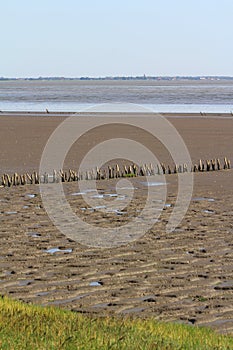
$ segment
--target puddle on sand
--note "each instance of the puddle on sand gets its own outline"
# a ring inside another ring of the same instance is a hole
[[[122,211],[118,209],[110,209],[106,211],[109,213],[115,213],[117,215],[124,215],[128,213],[126,211]]]
[[[193,200],[191,201],[204,201],[213,202],[216,200],[212,198],[202,197],[196,197],[191,199]]]
[[[112,193],[114,194],[97,194],[90,197],[93,198],[98,199],[109,198],[113,198],[117,197],[116,198],[120,196],[116,193]],[[121,195],[120,197],[122,197]]]
[[[42,227],[40,224],[35,224],[32,226],[28,227],[28,229],[34,229]]]
[[[79,295],[75,297],[66,299],[55,300],[47,303],[49,305],[59,305],[68,303],[73,302],[77,300],[79,300],[85,297],[91,295],[87,293],[85,294]]]
[[[154,296],[155,295],[148,295],[150,296],[145,296],[138,299],[144,302],[156,302],[156,300]]]
[[[31,198],[35,198],[36,196],[36,194],[27,194],[26,197]]]
[[[46,296],[50,294],[50,292],[40,292],[36,294],[37,297],[44,296]]]
[[[233,290],[233,280],[229,280],[231,281],[227,281],[219,284],[214,287],[214,289],[219,290]]]
[[[15,274],[16,273],[12,270],[10,271],[6,271],[4,272],[5,276],[7,276]]]
[[[104,194],[104,197],[111,197],[109,198],[114,197],[118,197],[118,194],[116,193],[112,193],[114,194]]]
[[[168,203],[163,206],[166,208],[173,207],[171,206],[173,205]]]
[[[102,209],[105,209],[107,207],[103,205],[99,205],[101,206],[97,206],[90,208],[96,210]]]
[[[44,251],[51,254],[57,253],[56,252],[71,253],[72,253],[72,249],[65,249],[55,248],[51,248]]]
[[[146,309],[141,307],[140,307],[136,307],[134,308],[126,309],[120,312],[123,314],[135,313],[144,311]]]
[[[88,211],[86,210],[91,211],[92,211],[92,212],[96,210],[104,209],[107,207],[103,205],[98,205],[100,206],[88,207],[84,207],[80,208],[80,210],[84,211]]]
[[[210,214],[214,214],[216,212],[212,210],[203,210],[204,213]]]
[[[125,200],[126,199],[126,195],[120,195],[115,199],[120,201],[121,200]]]
[[[166,186],[167,184],[168,183],[158,182],[141,182],[142,185],[147,187],[162,186]]]
[[[87,207],[83,207],[81,208],[80,209],[80,210],[85,211],[89,210],[87,211],[92,211],[93,213],[94,209],[93,208]]]
[[[131,187],[119,187],[119,190],[135,190],[139,188],[133,186]]]
[[[31,237],[36,238],[41,237],[41,234],[40,234],[36,232],[28,232],[28,235]]]
[[[27,286],[31,284],[34,280],[23,280],[19,281],[19,286]]]
[[[94,308],[105,308],[109,306],[109,303],[101,303],[97,304],[91,306]]]
[[[101,286],[104,284],[102,282],[96,281],[92,281],[94,282],[90,282],[89,285],[90,286]]]
[[[99,199],[103,199],[104,197],[104,195],[102,194],[97,194],[90,197],[92,198]]]
[[[227,326],[228,324],[232,325],[233,324],[233,320],[232,318],[230,319],[218,319],[213,321],[206,324],[206,326],[211,327],[219,327],[217,328]],[[223,329],[224,331],[224,328]]]
[[[19,212],[15,211],[8,211],[6,212],[5,213],[5,214],[10,215],[17,214]]]
[[[70,195],[75,196],[79,196],[86,195],[88,193],[96,192],[96,190],[94,189],[87,189],[87,190],[79,192],[75,192]]]

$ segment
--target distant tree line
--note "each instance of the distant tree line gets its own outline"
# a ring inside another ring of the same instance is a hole
[[[227,76],[146,76],[145,74],[141,76],[117,76],[95,77],[75,77],[71,78],[65,77],[41,77],[33,78],[35,77],[23,78],[12,78],[0,77],[0,81],[23,81],[51,81],[74,80],[81,80],[79,81],[88,80],[116,80],[120,81],[131,80],[144,80],[167,81],[172,81],[176,80],[178,81],[189,80],[193,81],[194,80],[198,81],[199,80],[233,80],[233,77]]]

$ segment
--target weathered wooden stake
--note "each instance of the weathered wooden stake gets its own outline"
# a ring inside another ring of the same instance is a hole
[[[220,170],[221,170],[221,164],[219,159],[217,159],[217,169]]]

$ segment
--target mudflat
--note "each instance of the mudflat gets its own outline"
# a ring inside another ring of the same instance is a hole
[[[0,125],[1,173],[8,172],[20,172],[38,170],[41,157],[44,148],[49,138],[53,132],[68,116],[63,113],[55,113],[51,116],[45,113],[37,114],[30,113],[17,115],[16,113],[6,115],[0,114]],[[167,118],[177,130],[185,141],[191,156],[193,163],[198,162],[202,157],[203,161],[207,159],[228,157],[233,162],[232,148],[233,124],[233,118],[226,114],[210,115],[199,117],[197,114],[180,117],[176,114],[173,115],[169,114]],[[120,124],[112,126],[104,126],[100,128],[92,130],[84,135],[80,140],[73,145],[67,156],[65,163],[66,168],[76,168],[80,161],[87,151],[103,140],[118,137],[135,139],[143,144],[154,152],[159,160],[165,164],[172,162],[171,158],[165,147],[155,140],[152,136],[147,133],[131,127],[122,127]],[[77,119],[82,119],[77,114]]]
[[[1,293],[26,301],[46,305],[56,305],[84,313],[125,315],[145,317],[152,316],[160,320],[182,322],[197,325],[208,325],[222,332],[233,332],[233,255],[232,251],[233,215],[232,187],[233,171],[225,170],[195,173],[192,199],[186,214],[182,221],[172,233],[166,232],[166,226],[175,204],[178,188],[176,175],[166,175],[167,185],[166,202],[158,218],[145,235],[125,245],[107,249],[83,246],[80,242],[73,241],[61,233],[48,217],[42,202],[38,184],[5,188],[0,188],[0,230],[1,234],[0,255],[0,264],[1,272],[0,281]],[[28,172],[38,169],[41,155],[48,138],[66,116],[62,115],[49,116],[1,115],[0,122],[1,173]],[[173,124],[185,141],[193,161],[227,157],[233,162],[232,151],[233,119],[229,116],[186,117],[168,116],[169,121]],[[134,216],[140,215],[140,211],[147,197],[148,188],[143,177],[126,179],[134,185],[135,191],[131,204],[123,210],[108,212],[96,209],[92,211],[78,193],[78,183],[68,183],[63,186],[66,197],[73,211],[84,220],[99,227],[112,227],[130,222]],[[88,150],[102,140],[119,136],[135,139],[154,151],[162,163],[169,164],[172,160],[166,149],[145,132],[139,133],[134,128],[126,129],[117,124],[113,127],[107,126],[89,133],[73,146],[66,159],[65,166],[74,169]],[[116,189],[117,179],[97,181],[98,194],[110,195],[108,201],[114,200],[118,197]]]

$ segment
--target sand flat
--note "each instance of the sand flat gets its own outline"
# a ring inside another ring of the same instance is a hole
[[[1,293],[19,299],[45,305],[56,305],[78,311],[103,315],[109,314],[138,316],[143,317],[153,316],[160,320],[175,321],[198,325],[208,325],[222,332],[233,332],[233,261],[232,244],[233,188],[232,184],[233,170],[199,173],[195,173],[193,198],[186,215],[181,223],[173,233],[167,233],[165,227],[175,203],[177,188],[177,175],[167,175],[168,189],[166,204],[157,223],[142,238],[121,247],[104,249],[85,247],[76,242],[71,241],[54,226],[46,213],[41,200],[38,186],[31,185],[8,188],[0,188],[0,230],[1,234],[0,255],[0,279]],[[23,172],[37,169],[42,151],[48,137],[59,123],[63,120],[64,116],[31,117],[27,116],[0,116],[1,172]],[[232,159],[233,120],[224,118],[171,118],[170,120],[178,130],[186,142],[193,160],[213,158],[226,156]],[[77,183],[64,184],[64,191],[73,211],[88,221],[104,227],[116,224],[123,224],[136,215],[147,195],[147,188],[140,183],[146,179],[136,178],[131,180],[136,190],[132,204],[125,215],[118,215],[114,212],[105,215],[100,209],[90,213],[80,209],[86,206],[81,197],[71,195],[79,191]],[[79,149],[81,156],[90,146],[85,143],[91,138],[89,134],[69,153],[66,166],[74,166],[74,155]],[[103,139],[108,131],[108,137],[113,137],[118,132],[129,136],[129,130],[122,130],[119,126],[119,130],[108,128],[96,134],[92,133],[92,145]],[[116,180],[98,181],[97,187],[101,193],[115,193]],[[146,134],[136,136],[152,149],[156,146]],[[170,159],[163,147],[156,145],[159,156],[169,163]],[[131,129],[131,136],[135,138],[135,130]]]
[[[35,114],[25,114],[21,113],[17,115],[16,113],[5,115],[3,112],[0,116],[0,125],[1,173],[8,172],[20,172],[38,170],[42,153],[47,141],[52,133],[66,117],[64,113],[60,114],[56,113],[52,116],[43,113]],[[187,117],[175,115],[169,115],[168,120],[173,124],[184,140],[187,146],[194,163],[201,159],[222,158],[226,156],[233,162],[232,150],[233,128],[233,118],[229,115],[212,115],[205,117],[200,117],[196,114],[192,117]],[[65,164],[67,168],[75,168],[86,152],[100,142],[108,138],[122,137],[135,139],[140,142],[153,151],[161,162],[169,164],[172,160],[165,148],[149,135],[146,133],[136,131],[132,128],[127,128],[119,126],[110,127],[105,126],[97,130],[91,131],[83,137],[79,142],[74,144],[67,157]]]

